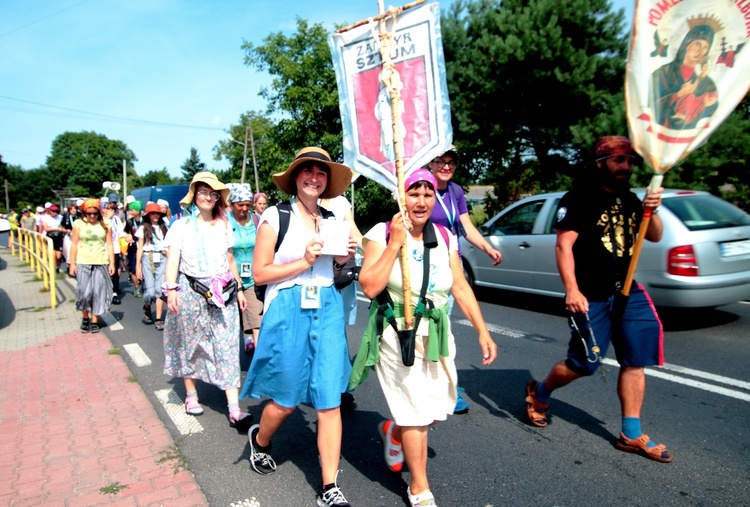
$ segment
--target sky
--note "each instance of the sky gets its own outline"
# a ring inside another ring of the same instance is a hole
[[[272,78],[244,64],[243,41],[261,45],[269,34],[281,32],[288,36],[296,31],[296,18],[322,24],[330,31],[337,25],[354,23],[378,13],[378,0],[9,0],[0,2],[0,128],[0,153],[4,162],[30,170],[44,165],[54,139],[63,132],[94,132],[125,143],[136,155],[135,170],[139,175],[166,168],[172,177],[181,175],[180,167],[189,156],[193,146],[209,169],[226,170],[229,162],[213,160],[213,149],[219,141],[229,139],[228,129],[247,111],[266,111],[266,102],[258,95],[262,87],[269,86]],[[614,0],[615,8],[626,8],[626,21],[629,26],[635,0]]]

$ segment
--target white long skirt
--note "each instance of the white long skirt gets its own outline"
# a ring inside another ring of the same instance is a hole
[[[417,335],[416,340],[414,364],[409,368],[403,364],[397,336],[392,327],[386,324],[380,343],[379,360],[375,367],[379,381],[394,421],[400,426],[426,426],[436,421],[443,421],[453,413],[457,399],[457,373],[455,365],[455,343],[453,335],[449,336],[449,356],[441,358],[436,362],[425,359],[425,346],[428,339],[428,335]]]

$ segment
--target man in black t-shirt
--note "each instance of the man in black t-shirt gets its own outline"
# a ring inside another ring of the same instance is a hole
[[[618,392],[622,410],[622,431],[614,445],[617,449],[642,455],[659,462],[672,462],[673,456],[663,444],[656,445],[641,430],[640,414],[645,394],[645,366],[663,365],[663,329],[650,298],[641,285],[634,281],[628,297],[621,294],[637,233],[646,207],[652,214],[645,236],[649,241],[660,241],[664,226],[657,214],[663,188],[654,189],[642,202],[630,190],[629,182],[632,172],[635,153],[629,140],[625,137],[611,136],[601,138],[596,145],[596,167],[588,182],[576,186],[561,198],[556,217],[557,242],[555,248],[558,268],[566,291],[566,308],[570,314],[571,337],[566,359],[555,364],[543,382],[531,381],[526,386],[527,414],[531,423],[538,427],[547,427],[549,400],[552,392],[583,376],[590,376],[596,371],[612,342],[619,365]]]

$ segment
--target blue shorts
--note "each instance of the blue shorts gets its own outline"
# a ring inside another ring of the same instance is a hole
[[[621,323],[613,325],[613,310],[618,312],[614,295],[606,301],[589,301],[588,322],[585,314],[576,314],[572,317],[575,321],[575,326],[571,322],[571,333],[566,364],[574,372],[584,375],[592,375],[600,364],[592,350],[594,343],[600,348],[600,357],[605,357],[610,343],[614,345],[617,361],[622,366],[644,367],[664,364],[663,341],[663,329],[652,301],[640,284],[634,284],[626,304]]]

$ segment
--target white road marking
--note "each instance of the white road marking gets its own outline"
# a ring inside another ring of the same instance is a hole
[[[750,402],[750,394],[735,390],[695,380],[685,378],[664,372],[664,370],[689,376],[700,378],[744,390],[750,391],[750,382],[735,379],[671,364],[666,364],[658,369],[652,368],[646,368],[646,373],[655,377],[737,399]],[[521,338],[530,334],[526,332],[500,326],[490,323],[486,324],[490,332],[514,338]],[[601,361],[607,365],[620,367],[615,360],[605,358]],[[452,321],[456,324],[471,326],[471,322],[465,319]],[[366,302],[370,300],[360,296],[358,291],[358,299]]]
[[[750,382],[743,381],[696,370],[667,363],[661,369],[668,370],[687,375],[725,384],[742,389],[750,391]]]
[[[523,331],[516,330],[497,325],[487,322],[486,324],[489,331],[514,338],[521,338],[529,334]],[[468,326],[472,326],[471,322],[465,319],[453,321],[457,324]]]
[[[183,402],[174,390],[170,389],[155,391],[155,394],[180,433],[186,435],[203,432],[203,428],[194,416],[186,414]]]
[[[735,398],[743,401],[750,402],[750,394],[748,394],[722,387],[690,379],[688,379],[660,371],[663,368],[655,367],[647,367],[644,372],[648,375],[681,384],[711,392],[717,394]],[[602,362],[611,366],[619,367],[619,364],[614,360],[604,358]]]
[[[103,317],[103,319],[107,325],[107,329],[114,331],[119,331],[124,329],[123,325],[113,316],[111,312],[107,312]]]
[[[646,374],[655,377],[737,399],[750,402],[750,394],[720,386],[682,377],[665,372],[665,370],[684,375],[700,378],[744,390],[750,391],[750,382],[735,379],[671,364],[666,364],[662,367],[656,368],[646,368]],[[520,338],[531,334],[525,332],[487,323],[488,331],[514,338]],[[618,367],[620,366],[615,360],[604,358],[601,363]],[[453,321],[457,324],[471,326],[470,321],[464,319]]]
[[[150,365],[153,363],[150,359],[142,349],[138,343],[133,343],[129,344],[124,344],[123,347],[129,355],[131,359],[137,367],[141,367]]]

